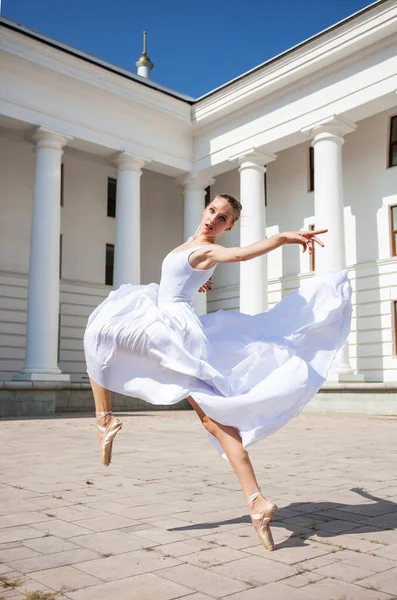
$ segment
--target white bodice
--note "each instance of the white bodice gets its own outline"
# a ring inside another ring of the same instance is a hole
[[[193,268],[189,263],[188,258],[193,252],[202,247],[201,245],[174,252],[170,252],[165,258],[162,264],[161,278],[158,295],[158,306],[165,304],[177,302],[185,302],[192,305],[199,288],[211,277],[217,265],[214,265],[211,269],[203,270]]]

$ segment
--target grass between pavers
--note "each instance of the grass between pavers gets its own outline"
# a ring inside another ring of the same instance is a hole
[[[32,591],[34,592],[30,592],[26,593],[23,597],[23,600],[54,600],[59,596],[60,592],[50,592]]]
[[[5,576],[0,576],[0,586],[4,589],[8,590],[10,589],[14,589],[19,586],[23,582],[23,578],[14,578],[10,579],[9,577]]]

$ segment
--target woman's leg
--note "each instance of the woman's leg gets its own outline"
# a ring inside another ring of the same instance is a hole
[[[112,456],[112,447],[114,438],[122,426],[121,420],[111,414],[111,392],[90,379],[90,382],[94,396],[97,422],[97,432],[100,444],[101,461],[106,467],[110,464]]]
[[[241,439],[237,431],[232,427],[223,425],[211,419],[205,414],[191,396],[188,400],[198,415],[205,429],[215,437],[222,447],[241,485],[245,498],[259,491],[259,486],[248,453],[243,447]],[[259,513],[266,508],[266,500],[263,496],[259,496],[251,503],[250,512],[255,513]],[[254,522],[256,530],[258,524]]]
[[[90,382],[94,398],[95,406],[95,410],[97,415],[111,411],[111,392],[101,386],[95,382],[90,378]],[[102,424],[105,428],[111,420],[113,416],[109,414],[101,418],[101,426]],[[98,428],[98,436],[100,432]]]

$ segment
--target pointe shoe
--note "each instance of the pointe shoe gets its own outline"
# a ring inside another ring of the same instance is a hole
[[[260,520],[258,529],[256,529],[258,535],[265,549],[271,551],[275,549],[275,545],[269,525],[270,521],[278,509],[277,505],[266,499],[266,503],[265,510],[261,513],[250,513],[251,519],[254,521]],[[251,502],[252,502],[259,496],[263,496],[261,492],[257,492],[246,498],[248,507]]]
[[[110,464],[112,456],[112,449],[113,441],[115,437],[118,432],[122,427],[122,422],[118,418],[113,416],[111,412],[105,412],[101,413],[96,414],[97,419],[97,428],[104,434],[102,438],[100,438],[100,450],[102,465],[107,466]],[[108,415],[112,415],[113,417],[107,426],[108,427],[101,426],[98,422]]]

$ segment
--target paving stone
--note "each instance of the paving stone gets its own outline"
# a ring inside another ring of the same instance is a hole
[[[74,545],[69,541],[58,538],[54,536],[48,536],[24,541],[24,545],[42,554],[49,554],[76,549],[78,546]]]
[[[338,533],[343,532],[350,532],[354,533],[354,530],[360,529],[363,524],[352,521],[342,520],[335,520],[337,519],[326,522],[319,523],[319,530],[322,532]]]
[[[160,576],[169,579],[215,598],[220,598],[228,594],[231,594],[248,588],[248,585],[237,580],[214,573],[209,570],[199,568],[193,565],[183,564],[178,566],[161,570]]]
[[[303,544],[301,540],[297,539],[293,541],[295,545],[277,546],[274,552],[267,552],[262,546],[256,546],[249,548],[245,548],[245,551],[260,556],[265,556],[268,560],[292,565],[313,558],[321,556],[332,559],[332,553],[336,550],[334,547],[327,544],[315,543],[307,541]]]
[[[302,588],[306,586],[321,580],[325,578],[325,576],[320,575],[314,572],[309,571],[301,572],[299,570],[297,575],[284,579],[283,582],[287,585],[296,588]]]
[[[183,556],[183,560],[190,564],[193,564],[199,567],[215,566],[238,559],[247,557],[243,552],[242,552],[225,547],[215,546],[213,548],[189,554]]]
[[[12,527],[20,525],[26,525],[47,520],[46,516],[38,512],[30,512],[24,513],[19,513],[4,515],[0,518],[0,528]]]
[[[92,532],[90,530],[73,524],[56,519],[51,519],[44,523],[35,523],[32,527],[41,531],[42,532],[62,538],[70,538],[75,536],[87,534]]]
[[[13,569],[5,564],[0,564],[0,575],[4,575],[8,573],[13,571]],[[1,584],[0,586],[1,588]]]
[[[27,526],[19,526],[15,527],[11,527],[0,529],[0,543],[3,543],[15,541],[19,541],[27,539],[41,537],[43,533],[31,527]]]
[[[187,537],[178,533],[168,531],[153,527],[153,528],[134,531],[134,535],[157,543],[162,544],[180,541],[187,541]]]
[[[99,557],[98,553],[91,550],[80,548],[72,550],[28,558],[7,563],[12,567],[22,573],[26,573],[62,566],[71,565],[85,561],[97,559]]]
[[[242,537],[234,533],[228,532],[218,532],[220,533],[215,533],[208,536],[204,536],[200,539],[207,542],[210,540],[214,542],[219,545],[225,545],[228,547],[238,550],[244,549],[252,546],[252,540],[250,536]]]
[[[40,556],[40,553],[28,547],[24,546],[20,546],[16,547],[2,550],[0,550],[0,562],[10,562],[16,560],[25,559],[37,556]]]
[[[140,549],[144,546],[156,546],[156,544],[142,538],[139,538],[117,530],[85,535],[74,538],[69,538],[69,541],[77,546],[88,548],[104,554],[118,554]]]
[[[334,563],[337,559],[336,558],[338,552],[334,553],[328,554],[327,555],[313,558],[314,559],[308,559],[298,563],[294,563],[294,567],[299,570],[302,569],[310,571],[324,567]],[[343,550],[339,552],[344,552]]]
[[[119,600],[170,600],[187,596],[190,600],[194,600],[194,596],[191,589],[152,573],[145,574],[131,577],[108,583],[103,583],[99,586],[95,586],[78,591],[69,593],[68,596],[71,600],[109,600],[110,597]],[[197,597],[196,600],[201,600]]]
[[[1,595],[0,597],[5,599],[12,598],[12,600],[26,600],[26,594],[35,592],[49,593],[55,591],[47,587],[34,580],[24,577],[23,576],[21,584],[14,589],[6,590],[1,590]],[[56,600],[61,598],[57,596]]]
[[[304,590],[287,586],[283,583],[277,582],[251,589],[247,591],[238,593],[231,596],[225,596],[223,600],[315,600],[316,597]]]
[[[168,555],[173,557],[177,557],[191,554],[196,551],[197,551],[197,547],[193,545],[189,542],[177,542],[156,546],[156,550],[163,553],[164,555]],[[202,549],[205,550],[208,548],[212,548],[212,545],[203,543],[202,544]]]
[[[166,557],[154,550],[149,551],[139,550],[118,555],[80,563],[77,566],[80,570],[97,577],[105,581],[109,581],[140,574],[178,565],[181,561],[170,557]]]
[[[393,560],[397,563],[397,544],[393,544],[395,545],[380,547],[378,548],[371,553],[372,554],[376,556],[388,559]]]
[[[64,587],[71,589],[76,589],[96,585],[100,583],[99,579],[70,566],[62,566],[60,567],[52,568],[33,572],[29,574],[30,578],[38,582],[55,590],[59,590]]]
[[[244,582],[248,581],[252,585],[259,585],[265,583],[269,583],[295,575],[298,572],[292,566],[276,563],[267,559],[254,556],[249,556],[231,562],[210,568],[211,572],[217,573],[221,575],[230,577]]]
[[[377,544],[363,540],[357,537],[352,536],[345,534],[331,537],[326,540],[327,545],[336,547],[342,549],[348,549],[356,551],[365,553],[374,552],[382,547],[382,544]],[[321,543],[325,541],[324,540],[320,535],[314,535],[310,537],[312,541],[316,541]]]
[[[138,522],[128,518],[124,517],[111,515],[106,516],[79,520],[74,521],[73,524],[90,530],[99,532],[104,531],[120,529],[126,527],[130,527],[138,524]]]
[[[317,600],[321,599],[332,600],[391,600],[390,596],[376,590],[370,590],[358,585],[345,582],[341,582],[334,579],[324,579],[308,586],[308,592],[317,598]]]
[[[390,594],[397,595],[397,567],[380,573],[374,574],[358,582],[358,584],[371,589],[375,589]]]
[[[374,572],[383,572],[396,566],[396,561],[370,554],[359,553],[347,550],[341,550],[334,554],[333,556],[335,560],[342,561],[343,563],[364,569]],[[320,568],[327,565],[320,565],[313,568]]]
[[[373,572],[367,569],[364,569],[360,567],[350,565],[341,561],[315,570],[314,573],[315,573],[324,577],[331,577],[339,580],[348,582],[353,583],[358,580],[373,574]]]

